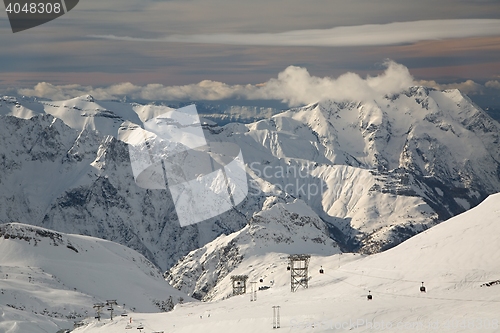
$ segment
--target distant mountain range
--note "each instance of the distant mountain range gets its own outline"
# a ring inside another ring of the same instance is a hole
[[[324,224],[327,236],[344,251],[372,253],[387,249],[414,235],[478,204],[490,194],[500,192],[500,125],[457,90],[439,91],[422,87],[414,87],[400,93],[370,101],[324,101],[252,121],[246,121],[263,110],[249,108],[244,123],[217,124],[217,115],[202,121],[208,142],[231,142],[240,146],[246,165],[250,192],[245,201],[234,209],[204,222],[183,228],[178,223],[174,205],[167,191],[142,189],[134,183],[127,144],[117,139],[117,131],[126,122],[141,125],[146,121],[171,110],[168,106],[94,100],[90,95],[64,101],[42,101],[10,97],[0,99],[0,223],[20,222],[60,231],[109,239],[137,250],[164,270],[170,268],[191,251],[201,248],[221,235],[238,231],[276,204],[285,209],[299,198]],[[210,114],[219,114],[215,107]],[[236,111],[229,117],[238,118]]]

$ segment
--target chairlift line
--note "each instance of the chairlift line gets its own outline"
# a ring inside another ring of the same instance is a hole
[[[424,282],[413,280],[403,279],[399,279],[369,275],[364,274],[364,270],[362,274],[347,270],[341,269],[339,264],[339,268],[336,269],[332,268],[332,271],[338,270],[348,274],[370,277],[372,278],[389,280],[398,282],[421,283],[420,290],[421,293],[426,293],[426,287],[424,286]],[[425,299],[436,300],[455,301],[478,302],[496,303],[500,303],[500,300],[469,299],[459,299],[439,297],[432,297],[426,296]],[[367,290],[367,288],[358,285],[352,284],[341,279],[336,279],[337,282],[341,282],[349,285],[363,290],[368,291],[367,298],[369,300],[373,300],[373,295],[371,294],[371,290]],[[375,290],[376,293],[387,295],[395,297],[401,297],[422,298],[414,295],[398,294],[387,292],[379,291]],[[325,274],[325,270],[324,270],[322,265],[320,265],[319,274]],[[444,283],[462,283],[465,281],[454,281],[452,282],[441,282]],[[287,266],[287,271],[291,270],[290,263]],[[263,280],[261,277],[260,281],[262,284]],[[329,276],[336,277],[330,274],[327,274]],[[324,266],[327,268],[331,268],[330,266]],[[309,276],[307,280],[313,277]]]
[[[475,302],[496,303],[500,303],[500,300],[495,300],[473,299],[460,299],[440,297],[434,297],[425,295],[424,299],[435,300],[454,301]],[[348,271],[341,269],[336,269],[349,274],[365,276],[402,282],[422,283],[421,289],[423,287],[426,289],[422,281],[418,281],[402,279],[394,279],[374,276],[362,274],[357,273]],[[404,297],[417,298],[422,299],[421,296],[414,295],[398,294],[386,292],[375,290],[376,293],[381,294],[387,295],[395,297]],[[352,284],[343,280],[336,280],[338,281],[357,288],[367,291],[372,291],[364,287],[358,285]],[[331,277],[335,277],[333,274],[323,273]],[[332,267],[326,266],[327,269]],[[332,272],[336,270],[332,268]],[[459,282],[453,282],[456,283],[460,283],[464,281]]]
[[[421,283],[421,280],[416,280],[400,279],[396,279],[394,278],[377,276],[364,274],[346,270],[344,269],[338,268],[338,270],[340,270],[349,274],[364,276],[380,279],[390,280],[395,281],[402,282],[417,283]],[[443,281],[439,283],[455,284],[459,284],[467,281]]]

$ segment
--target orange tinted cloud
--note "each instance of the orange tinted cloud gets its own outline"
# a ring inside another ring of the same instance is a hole
[[[481,63],[466,65],[455,65],[436,67],[431,67],[413,68],[411,71],[414,76],[418,78],[440,78],[439,81],[448,80],[446,81],[461,79],[470,79],[482,81],[497,77],[500,72],[500,60],[496,62]]]
[[[414,57],[419,57],[442,56],[452,55],[466,52],[475,53],[487,51],[500,51],[500,37],[477,37],[473,38],[462,38],[434,41],[422,41],[410,45],[394,46],[389,49],[396,53],[411,55]]]

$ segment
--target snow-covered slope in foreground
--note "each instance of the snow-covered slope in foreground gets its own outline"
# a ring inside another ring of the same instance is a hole
[[[500,279],[500,244],[497,239],[500,232],[500,194],[489,197],[477,207],[416,236],[394,248],[380,254],[365,256],[343,254],[326,257],[313,256],[311,260],[309,290],[300,289],[292,294],[289,289],[289,274],[286,270],[286,263],[277,263],[282,272],[281,276],[275,276],[275,288],[257,292],[257,301],[251,303],[249,295],[235,296],[225,300],[215,302],[178,305],[174,311],[164,314],[136,314],[132,324],[132,328],[144,327],[145,331],[184,332],[236,332],[247,333],[273,331],[273,306],[280,306],[281,332],[325,332],[330,331],[377,332],[499,332],[500,284],[491,283]],[[113,322],[91,323],[87,326],[77,329],[74,333],[112,333],[125,331],[126,319]],[[424,294],[419,290],[422,280],[427,289]],[[373,300],[367,301],[368,290],[373,296]],[[318,272],[320,265],[325,271],[323,275]]]
[[[0,332],[16,333],[55,332],[62,328],[72,328],[73,322],[94,314],[93,305],[108,300],[116,300],[119,306],[116,310],[119,316],[124,310],[123,305],[127,311],[159,312],[165,309],[171,295],[173,303],[177,303],[180,297],[189,300],[187,296],[169,286],[164,280],[161,273],[152,263],[135,251],[116,243],[86,236],[68,235],[41,228],[16,223],[0,225]],[[110,313],[104,308],[103,318],[109,318]]]

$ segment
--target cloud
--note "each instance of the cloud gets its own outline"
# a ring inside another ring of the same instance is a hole
[[[434,88],[440,90],[454,89],[458,89],[462,92],[469,95],[482,94],[486,87],[482,85],[471,80],[467,80],[463,82],[455,83],[444,84],[440,84],[433,80],[428,81],[426,80],[422,80],[417,82],[420,85]]]
[[[294,106],[312,103],[323,99],[346,100],[371,100],[379,98],[387,94],[398,92],[413,85],[413,78],[406,67],[391,61],[385,62],[386,70],[378,76],[372,77],[368,76],[365,80],[355,73],[350,72],[342,75],[335,79],[327,77],[322,78],[311,76],[305,68],[290,66],[278,75],[278,78],[272,79],[267,82],[258,90],[249,92],[247,96],[251,99],[277,99]]]
[[[440,90],[454,89],[458,89],[462,92],[469,95],[474,95],[491,93],[495,93],[495,90],[500,90],[500,82],[497,80],[492,80],[488,81],[483,85],[472,80],[467,80],[463,82],[440,84],[433,80],[428,81],[426,80],[421,80],[416,82],[419,85],[430,87]]]
[[[42,82],[35,85],[34,89],[19,89],[18,92],[19,94],[29,96],[33,96],[55,100],[62,100],[71,98],[79,96],[86,94],[86,91],[92,90],[92,87],[88,86],[83,86],[75,84],[71,85],[60,85],[56,86],[46,82]]]
[[[88,37],[94,38],[127,41],[188,43],[244,45],[283,46],[322,46],[326,47],[343,46],[360,46],[393,45],[419,42],[417,41],[487,36],[495,36],[500,35],[500,19],[455,19],[453,20],[430,20],[406,22],[397,22],[385,24],[376,24],[353,26],[343,26],[326,29],[297,30],[278,33],[257,33],[253,34],[235,33],[180,35],[171,35],[160,38],[138,38],[125,36],[107,35],[92,35]]]
[[[133,99],[156,100],[207,100],[211,101],[229,99],[264,100],[280,100],[291,106],[297,106],[316,102],[323,99],[352,100],[372,100],[388,94],[398,92],[415,84],[413,78],[405,66],[388,60],[385,64],[385,71],[378,76],[362,78],[357,74],[349,72],[336,78],[312,76],[305,68],[290,66],[273,78],[264,83],[256,85],[230,85],[220,82],[206,80],[195,84],[179,86],[166,86],[159,84],[151,84],[143,86],[139,86],[128,83],[122,83],[105,87],[95,88],[90,86],[70,85],[54,85],[46,82],[38,83],[33,89],[19,89],[17,93],[28,96],[34,96],[56,100],[68,99],[87,94],[91,94],[97,99],[115,99],[127,96]]]
[[[500,90],[500,82],[497,80],[492,80],[490,81],[489,81],[485,83],[485,87],[492,89],[495,89]]]

